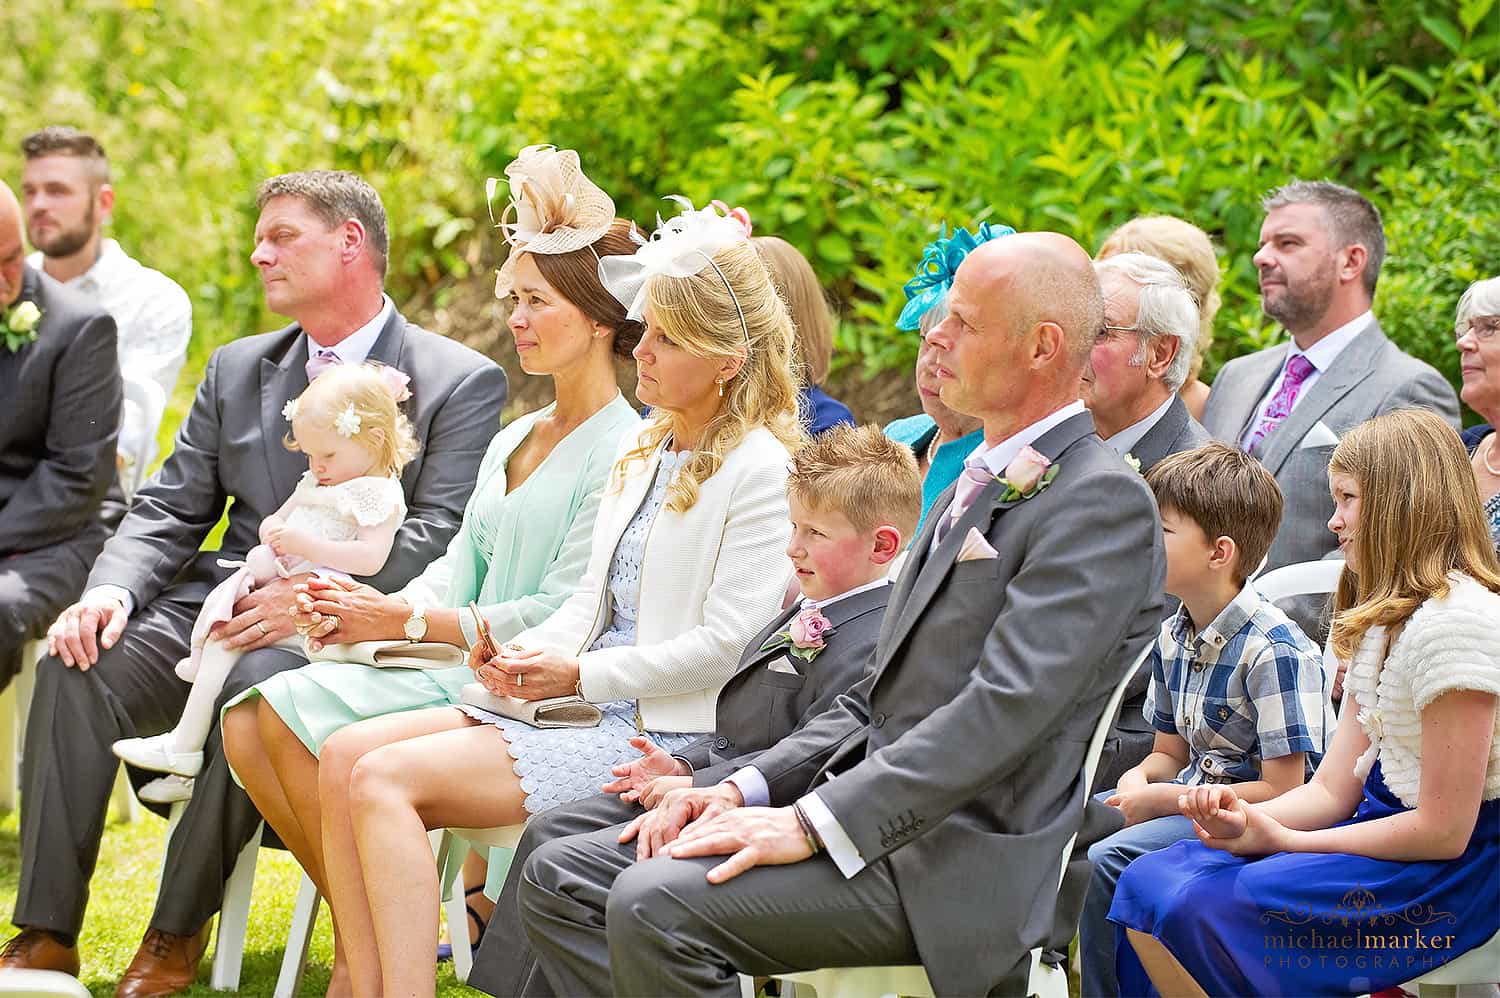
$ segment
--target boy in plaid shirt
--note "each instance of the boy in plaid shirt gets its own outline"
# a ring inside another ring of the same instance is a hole
[[[1116,929],[1106,919],[1122,871],[1137,857],[1194,835],[1192,821],[1177,811],[1181,788],[1206,783],[1231,783],[1242,800],[1265,801],[1305,782],[1323,754],[1328,711],[1320,653],[1293,622],[1245,581],[1267,552],[1281,520],[1282,496],[1274,478],[1254,459],[1226,444],[1214,443],[1161,460],[1146,476],[1160,507],[1168,567],[1165,590],[1183,602],[1178,614],[1164,624],[1151,658],[1152,680],[1144,709],[1156,732],[1152,754],[1120,778],[1117,789],[1099,795],[1123,813],[1126,827],[1089,848],[1092,872],[1079,932],[1083,996],[1118,994],[1115,966]]]

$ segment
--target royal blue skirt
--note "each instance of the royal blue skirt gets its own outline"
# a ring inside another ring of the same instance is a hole
[[[1483,802],[1467,850],[1455,860],[1404,863],[1344,854],[1284,853],[1248,860],[1188,840],[1142,857],[1125,869],[1108,917],[1119,926],[1117,956],[1121,995],[1155,994],[1124,932],[1127,927],[1159,939],[1209,995],[1355,995],[1379,991],[1413,980],[1491,939],[1500,929],[1500,799]],[[1377,761],[1364,785],[1364,798],[1349,824],[1382,818],[1408,809],[1387,788]]]

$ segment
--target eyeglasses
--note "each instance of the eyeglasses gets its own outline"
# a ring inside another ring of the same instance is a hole
[[[1485,342],[1491,340],[1500,330],[1500,316],[1481,316],[1460,321],[1455,326],[1455,340],[1461,340],[1467,335],[1472,334],[1477,342]]]
[[[1141,333],[1140,326],[1125,326],[1104,324],[1097,335],[1096,342],[1102,343],[1112,340],[1125,333]]]

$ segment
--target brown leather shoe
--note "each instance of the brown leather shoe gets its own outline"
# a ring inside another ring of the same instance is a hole
[[[59,942],[51,932],[35,928],[25,928],[9,941],[0,952],[0,969],[27,969],[57,971],[76,977],[80,968],[80,958],[76,946],[67,946]]]
[[[178,935],[151,928],[146,933],[136,955],[117,986],[115,998],[151,998],[174,995],[186,990],[193,984],[199,963],[207,947],[212,920],[192,936]]]

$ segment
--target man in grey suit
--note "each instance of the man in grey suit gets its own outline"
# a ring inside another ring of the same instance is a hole
[[[1021,993],[1026,989],[1030,949],[1044,943],[1051,924],[1062,846],[1079,825],[1087,791],[1080,774],[1087,743],[1108,695],[1159,626],[1164,559],[1156,508],[1140,476],[1099,439],[1077,394],[1084,365],[1102,324],[1102,297],[1088,257],[1074,241],[1053,233],[1028,233],[983,245],[962,263],[949,296],[950,317],[930,332],[945,404],[984,419],[985,441],[919,533],[892,592],[870,670],[855,692],[716,786],[675,791],[626,830],[634,849],[611,830],[544,843],[524,866],[519,899],[522,920],[552,984],[565,994],[738,994],[736,971],[754,974],[824,966],[923,963],[939,994]]]
[[[1206,429],[1192,417],[1178,394],[1190,368],[1200,328],[1199,309],[1181,274],[1170,263],[1142,253],[1123,253],[1094,263],[1104,297],[1105,323],[1083,376],[1083,396],[1102,439],[1143,473],[1169,454],[1195,448],[1212,440]],[[1144,666],[1131,681],[1112,740],[1107,744],[1096,779],[1098,788],[1113,788],[1119,776],[1150,754],[1155,734],[1142,712],[1151,671]],[[1168,599],[1167,614],[1175,612],[1177,601]]]
[[[1294,181],[1272,192],[1262,203],[1267,212],[1254,260],[1259,272],[1263,312],[1284,326],[1292,341],[1229,361],[1216,376],[1202,421],[1213,437],[1242,447],[1261,461],[1276,478],[1286,501],[1281,525],[1267,557],[1266,569],[1324,558],[1336,552],[1338,544],[1326,525],[1334,509],[1328,486],[1327,461],[1342,435],[1357,424],[1395,408],[1428,407],[1457,427],[1460,421],[1454,388],[1433,368],[1403,352],[1385,336],[1370,309],[1387,246],[1378,209],[1356,191],[1327,181]],[[1301,599],[1285,608],[1307,634],[1320,644],[1327,634],[1322,599]]]
[[[379,361],[409,374],[412,398],[405,409],[423,449],[402,473],[408,511],[383,570],[368,581],[385,592],[397,588],[443,551],[455,530],[506,396],[504,372],[476,352],[407,323],[382,290],[387,250],[385,214],[376,191],[352,173],[314,171],[274,177],[262,186],[252,262],[259,268],[269,308],[297,320],[285,329],[228,343],[214,353],[169,460],[144,488],[93,568],[84,597],[60,616],[48,635],[55,656],[42,662],[27,730],[21,819],[22,867],[14,922],[24,930],[8,944],[0,964],[77,971],[76,935],[80,929],[116,764],[110,745],[117,739],[161,732],[175,724],[189,690],[172,669],[185,652],[196,613],[208,590],[227,574],[214,553],[198,549],[232,497],[223,553],[240,556],[256,543],[258,525],[293,491],[306,462],[283,446],[283,407],[326,364]],[[117,995],[169,995],[190,985],[229,871],[260,819],[229,775],[216,728],[182,821],[173,835],[152,923]],[[219,629],[219,640],[245,652],[224,687],[221,702],[274,673],[306,663],[303,654],[269,646],[294,632],[290,611],[294,578],[263,586],[235,605],[235,617]]]
[[[695,786],[713,785],[746,761],[740,758],[769,748],[827,710],[862,677],[873,653],[891,587],[884,582],[829,602],[822,610],[831,627],[824,649],[801,674],[770,670],[771,661],[786,654],[781,649],[761,650],[771,637],[786,629],[791,618],[802,609],[796,602],[775,618],[747,646],[736,673],[721,690],[717,703],[715,731],[687,746],[677,756],[689,765]],[[641,806],[606,793],[542,812],[531,819],[518,846],[467,983],[492,995],[549,993],[545,979],[537,976],[535,953],[516,921],[519,872],[537,846],[552,839],[610,828],[640,816]]]
[[[0,398],[6,399],[6,416],[0,424],[0,689],[20,670],[24,644],[40,635],[57,613],[80,594],[89,569],[109,533],[100,516],[101,502],[115,479],[114,455],[122,401],[115,323],[109,315],[24,262],[20,205],[10,187],[0,181],[0,334],[10,333],[0,345]]]

